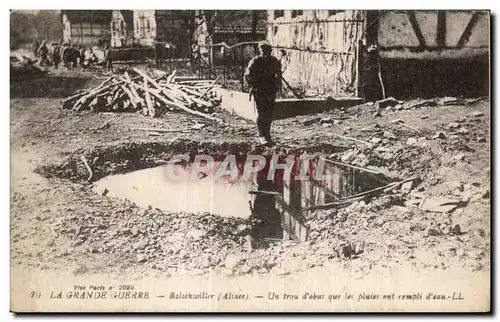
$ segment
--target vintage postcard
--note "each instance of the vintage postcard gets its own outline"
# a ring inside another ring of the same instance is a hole
[[[12,312],[489,312],[491,295],[490,138],[490,11],[468,10],[10,10],[10,236],[11,308]]]

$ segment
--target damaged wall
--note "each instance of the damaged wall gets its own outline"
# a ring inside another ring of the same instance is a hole
[[[208,23],[203,11],[198,11],[196,15],[195,29],[193,33],[193,42],[195,50],[199,50],[199,53],[208,63],[211,58],[215,65],[227,64],[230,65],[246,63],[256,55],[256,45],[251,42],[265,40],[267,31],[266,24],[266,19],[267,12],[263,10],[229,10],[217,13],[212,23]],[[244,42],[250,42],[249,44],[240,44]],[[226,46],[234,46],[229,48]],[[209,51],[213,49],[212,53]]]
[[[129,10],[113,10],[111,20],[111,47],[128,47],[132,46],[133,42],[134,34],[134,30],[133,11]]]
[[[282,60],[285,79],[293,86],[304,88],[312,95],[318,94],[323,95],[357,97],[357,75],[358,71],[357,44],[363,35],[365,20],[365,12],[356,10],[352,11],[304,10],[269,10],[268,17],[267,38],[276,50],[276,54],[279,59],[281,50],[285,51],[286,55]]]
[[[188,52],[189,42],[188,32],[185,19],[186,11],[180,10],[134,10],[133,16],[134,24],[134,42],[140,46],[149,47],[165,48],[166,43],[174,44],[173,55],[178,58],[186,56]]]
[[[402,11],[400,12],[381,12],[379,19],[378,41],[379,45],[384,52],[393,51],[391,58],[399,53],[402,58],[407,56],[403,56],[404,49],[415,49],[420,48],[429,51],[440,49],[459,49],[460,54],[455,54],[456,59],[464,55],[467,56],[471,49],[484,49],[483,52],[489,48],[489,12],[479,12],[463,11],[459,12],[449,11],[418,11],[406,12]],[[441,51],[434,51],[436,57],[442,55]]]
[[[156,21],[155,16],[155,10],[134,10],[133,14],[134,32],[134,41],[139,45],[149,47],[153,47],[155,39],[157,35]]]
[[[188,28],[186,18],[186,11],[182,10],[159,10],[156,12],[157,26],[157,41],[162,43],[163,48],[167,42],[174,45],[173,54],[176,58],[186,58],[189,52],[188,48],[190,44]]]
[[[488,95],[489,89],[489,41],[490,37],[489,12],[458,11],[383,11],[378,14],[378,23],[374,26],[379,29],[376,34],[381,62],[381,70],[387,96],[393,96],[398,98],[419,97],[429,97],[449,95],[463,95],[467,96]]]
[[[91,46],[94,45],[101,46],[105,44],[109,44],[110,38],[110,27],[109,23],[111,19],[111,10],[62,10],[61,12],[63,28],[63,41],[69,43],[77,45]]]

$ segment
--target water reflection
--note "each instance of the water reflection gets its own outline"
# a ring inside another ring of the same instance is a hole
[[[260,248],[265,247],[269,244],[283,239],[285,235],[284,231],[284,227],[282,223],[283,219],[282,213],[276,204],[276,198],[279,196],[271,193],[274,192],[278,193],[279,188],[274,180],[268,180],[266,177],[268,172],[260,171],[256,176],[255,181],[257,189],[253,195],[253,202],[250,203],[251,213],[252,213],[251,217],[253,224],[249,240],[252,248]]]
[[[344,200],[348,197],[361,192],[369,190],[388,183],[388,179],[383,176],[372,173],[365,173],[354,167],[341,163],[318,158],[303,161],[297,156],[294,162],[294,166],[289,180],[284,180],[283,171],[278,171],[272,181],[267,178],[268,170],[266,166],[254,179],[254,186],[257,191],[254,196],[251,204],[252,216],[259,219],[258,224],[254,226],[251,238],[253,247],[265,247],[279,240],[293,240],[297,242],[307,241],[308,233],[305,223],[306,218],[311,214],[311,207]],[[300,180],[300,174],[309,176],[309,180]],[[300,173],[302,167],[304,172]]]
[[[307,216],[311,215],[309,208],[331,202],[340,201],[349,196],[386,184],[388,180],[382,176],[362,172],[355,167],[337,162],[326,162],[322,159],[301,160],[299,156],[294,156],[293,168],[289,179],[284,174],[284,170],[277,170],[274,176],[268,177],[271,156],[266,156],[264,169],[245,178],[244,169],[246,156],[236,156],[237,170],[237,181],[229,175],[219,177],[215,175],[218,169],[225,166],[223,162],[224,156],[214,157],[215,163],[212,167],[201,172],[193,165],[194,155],[189,161],[177,163],[173,172],[183,177],[181,181],[172,180],[168,177],[164,166],[156,168],[137,171],[127,174],[107,177],[96,183],[96,191],[106,188],[111,196],[130,199],[143,207],[152,206],[168,211],[197,213],[208,212],[222,216],[249,218],[252,226],[248,240],[252,248],[262,248],[283,240],[292,240],[299,242],[307,240],[307,230],[304,223]],[[299,174],[308,176],[308,180],[300,180]],[[285,156],[281,156],[280,163],[285,163]]]

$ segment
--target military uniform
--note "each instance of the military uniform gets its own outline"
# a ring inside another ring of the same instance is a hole
[[[52,55],[52,60],[54,64],[55,69],[58,69],[58,67],[61,61],[61,56],[60,52],[61,48],[59,44],[55,44],[53,48]]]
[[[104,52],[105,56],[102,62],[103,66],[109,70],[107,71],[112,71],[112,66],[113,68],[112,62],[111,53],[109,48],[107,47],[106,46]]]
[[[279,60],[270,54],[271,46],[267,43],[261,43],[259,46],[262,54],[253,58],[249,63],[245,73],[245,81],[251,86],[250,95],[253,95],[258,115],[257,120],[257,125],[260,139],[262,144],[266,144],[271,143],[271,139],[270,130],[272,121],[274,117],[274,104],[278,90],[279,92],[281,81],[281,64]]]
[[[68,44],[64,43],[60,50],[61,59],[64,65],[64,67],[69,68],[70,68],[69,64],[69,48]]]
[[[79,52],[79,62],[81,67],[84,67],[85,55],[85,51],[86,51],[84,47],[80,47]]]
[[[40,59],[40,66],[43,66],[47,64],[48,54],[48,48],[46,47],[46,43],[47,42],[43,41],[38,50],[38,52]]]
[[[32,45],[31,48],[32,51],[36,59],[37,58],[39,57],[38,51],[39,49],[39,45],[38,41],[35,40]]]

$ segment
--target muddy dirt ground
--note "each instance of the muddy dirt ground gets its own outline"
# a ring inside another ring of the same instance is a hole
[[[389,277],[400,265],[410,265],[414,271],[445,271],[451,268],[461,268],[469,272],[488,272],[490,268],[490,104],[488,100],[465,104],[405,109],[416,101],[404,102],[401,107],[383,108],[376,117],[377,105],[362,105],[347,109],[275,121],[272,131],[276,144],[275,150],[300,151],[323,151],[347,163],[377,169],[402,180],[417,175],[421,178],[389,193],[367,200],[360,200],[343,209],[319,210],[307,219],[309,241],[299,244],[287,242],[264,249],[248,251],[245,237],[249,222],[234,218],[222,218],[212,215],[173,214],[154,209],[141,209],[129,201],[110,198],[94,193],[85,179],[88,174],[78,160],[81,155],[87,156],[98,177],[154,166],[183,146],[214,152],[256,151],[256,129],[253,124],[223,111],[217,111],[217,116],[225,120],[224,127],[193,116],[174,112],[153,119],[134,114],[76,112],[60,109],[60,101],[80,88],[99,84],[102,80],[92,73],[63,70],[45,77],[12,81],[10,106],[11,156],[11,270],[66,271],[76,274],[104,273],[114,276],[150,274],[166,277],[180,275],[254,275],[259,274],[290,275],[320,267],[348,271],[361,277],[374,271]],[[148,136],[148,132],[134,129],[155,127],[177,130],[157,136]],[[359,256],[351,256],[346,245],[362,252]],[[190,128],[197,123],[207,124],[200,131]],[[409,127],[394,123],[399,118]]]

